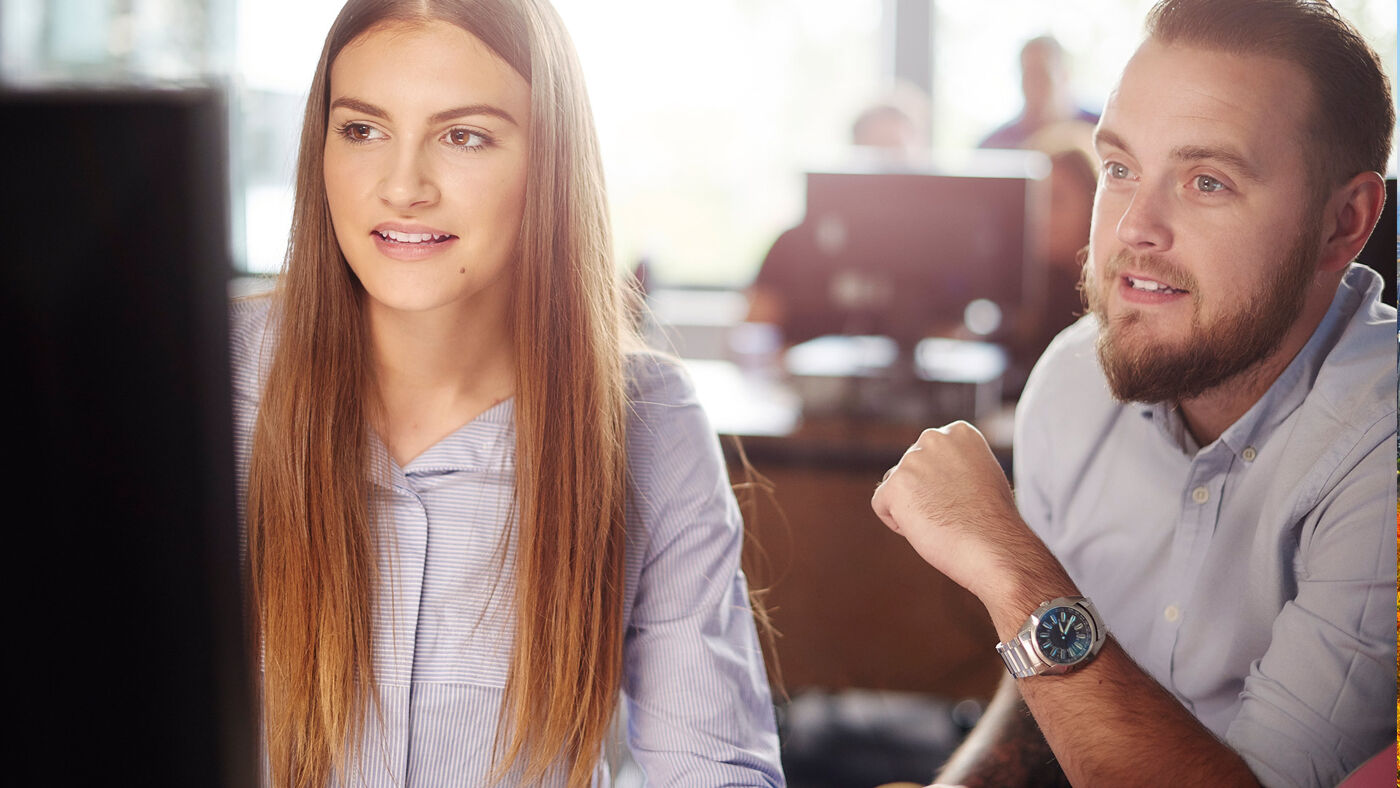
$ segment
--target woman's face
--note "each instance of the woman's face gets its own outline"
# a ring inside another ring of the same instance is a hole
[[[347,261],[371,298],[371,308],[410,313],[444,309],[503,315],[508,295],[508,265],[513,259],[524,207],[530,115],[530,85],[476,37],[452,24],[433,22],[423,25],[374,28],[353,41],[336,57],[330,72],[330,113],[324,152],[324,180],[335,234]]]

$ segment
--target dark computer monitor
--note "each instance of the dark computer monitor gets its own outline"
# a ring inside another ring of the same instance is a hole
[[[9,349],[5,388],[9,409],[12,501],[6,518],[12,671],[21,700],[8,708],[18,727],[7,772],[21,785],[236,786],[256,783],[251,692],[240,595],[227,358],[227,289],[230,272],[226,113],[220,92],[211,90],[0,91],[0,123],[8,143],[0,208],[6,226],[1,321]]]
[[[1041,198],[1039,178],[1030,173],[1023,157],[1008,166],[933,172],[808,172],[805,220],[776,244],[773,253],[793,256],[792,274],[782,288],[793,320],[790,340],[825,334],[882,334],[907,347],[932,333],[961,326],[968,305],[981,299],[995,305],[1005,325],[1015,313],[1040,295],[1035,278],[1041,272],[1033,262],[1035,202]]]

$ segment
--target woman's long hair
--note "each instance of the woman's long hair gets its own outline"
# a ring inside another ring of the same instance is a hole
[[[600,156],[579,66],[561,21],[545,0],[349,0],[330,30],[310,90],[300,145],[293,228],[274,322],[279,334],[256,425],[249,472],[248,535],[251,600],[264,657],[263,714],[273,782],[280,786],[321,786],[346,766],[376,698],[371,642],[376,573],[370,430],[378,405],[362,306],[365,295],[338,248],[329,214],[323,176],[331,64],[346,45],[367,31],[390,24],[445,20],[475,35],[531,84],[527,200],[513,268],[512,330],[516,362],[515,639],[502,712],[498,776],[518,767],[526,782],[536,782],[558,762],[567,763],[569,785],[588,784],[616,707],[622,664],[626,467],[622,299],[612,261]]]

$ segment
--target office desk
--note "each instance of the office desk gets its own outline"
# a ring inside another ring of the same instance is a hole
[[[996,636],[984,608],[974,597],[923,562],[901,537],[888,530],[868,506],[876,484],[926,425],[833,417],[802,418],[798,399],[770,374],[744,374],[731,364],[712,362],[687,362],[702,401],[721,436],[752,539],[746,560],[753,588],[768,588],[764,597],[780,635],[776,647],[788,691],[811,687],[827,689],[862,688],[926,692],[950,698],[990,697],[1004,669],[994,651]],[[745,488],[739,444],[756,471],[771,484],[770,493]],[[993,420],[986,427],[1004,465],[1009,465],[1006,424]]]

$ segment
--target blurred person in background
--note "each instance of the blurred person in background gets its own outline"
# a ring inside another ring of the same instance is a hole
[[[992,132],[979,143],[980,148],[1024,148],[1036,133],[1054,124],[1075,120],[1091,124],[1098,122],[1098,114],[1077,106],[1069,84],[1069,74],[1066,54],[1057,39],[1048,35],[1032,38],[1023,46],[1020,55],[1021,87],[1024,101],[1021,113]]]
[[[1048,197],[1041,259],[1043,300],[1038,309],[1019,314],[1013,334],[1008,338],[1013,360],[1013,386],[1018,389],[1032,366],[1056,335],[1076,321],[1085,311],[1080,282],[1089,239],[1094,198],[1099,177],[1097,159],[1092,147],[1093,125],[1073,119],[1046,127],[1027,140],[1027,148],[1044,154],[1049,160]]]
[[[830,269],[832,256],[821,251],[821,239],[804,224],[783,232],[771,247],[747,292],[749,308],[746,322],[777,325],[786,344],[796,344],[825,334],[842,333],[838,329],[847,323],[840,301],[831,291],[837,284],[837,272]],[[924,161],[929,152],[928,98],[913,85],[900,84],[879,100],[861,111],[851,125],[852,154],[857,163],[896,171]]]
[[[1392,93],[1378,57],[1358,32],[1323,0],[1161,0],[1148,15],[1145,39],[1126,66],[1094,135],[1101,171],[1083,280],[1091,313],[1060,335],[1037,364],[1018,407],[1014,446],[1016,498],[981,434],[963,422],[925,432],[879,485],[871,506],[929,564],[972,592],[987,607],[1009,673],[987,712],[936,779],[970,786],[1093,785],[1330,786],[1395,743],[1396,645],[1391,617],[1396,569],[1396,311],[1381,301],[1382,280],[1375,272],[1354,262],[1381,214],[1394,115]]]

